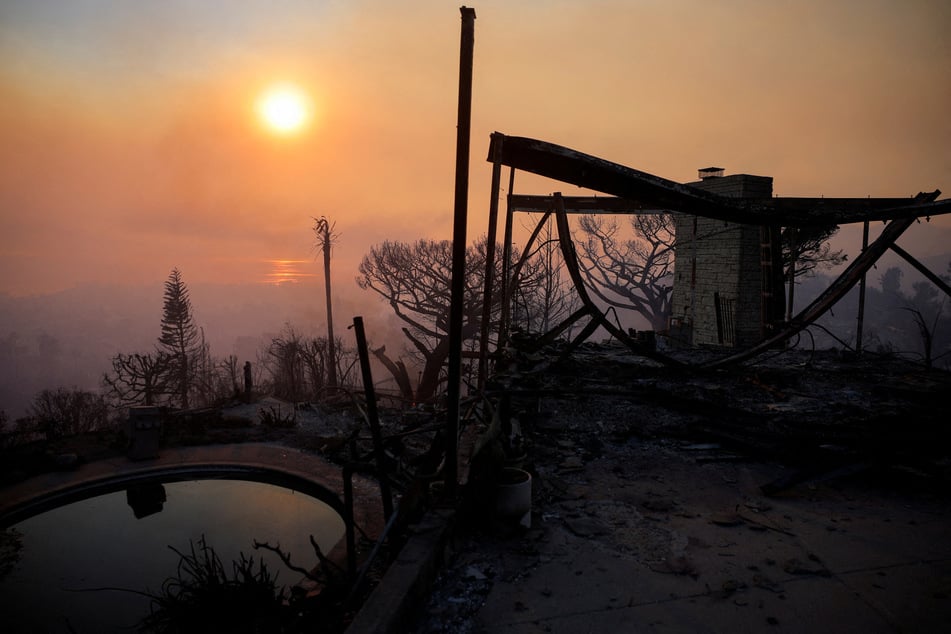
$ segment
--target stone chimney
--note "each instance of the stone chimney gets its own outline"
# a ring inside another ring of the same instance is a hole
[[[760,226],[731,223],[700,217],[675,214],[675,226],[677,243],[670,333],[673,340],[689,345],[709,345],[729,347],[748,347],[762,339],[764,319],[768,317],[763,301],[764,281],[763,248],[763,232]],[[739,174],[723,176],[724,168],[711,167],[698,170],[700,180],[687,185],[725,197],[758,199],[772,197],[772,177]]]

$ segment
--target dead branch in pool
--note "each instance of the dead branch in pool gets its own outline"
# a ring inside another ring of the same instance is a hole
[[[330,579],[344,574],[344,570],[338,565],[326,557],[323,553],[320,547],[312,535],[308,537],[320,564],[320,569],[326,572],[326,579],[312,571],[292,563],[290,553],[286,553],[279,545],[272,545],[268,542],[261,543],[256,540],[253,541],[253,546],[256,550],[261,549],[269,551],[275,554],[289,569],[302,575],[309,580],[320,583],[325,583]]]

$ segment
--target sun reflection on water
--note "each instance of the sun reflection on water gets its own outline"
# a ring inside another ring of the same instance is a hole
[[[264,283],[276,285],[291,284],[297,283],[307,278],[317,275],[312,272],[307,272],[302,269],[303,264],[313,264],[308,260],[298,260],[277,259],[265,261],[270,267],[270,271],[266,274]]]

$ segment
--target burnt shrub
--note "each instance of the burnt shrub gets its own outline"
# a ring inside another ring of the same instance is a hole
[[[49,441],[105,429],[109,427],[109,407],[102,396],[86,390],[59,388],[43,390],[37,394],[28,409],[27,416],[17,422],[18,432],[27,435],[36,434]]]

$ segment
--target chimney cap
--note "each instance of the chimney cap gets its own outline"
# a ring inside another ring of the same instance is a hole
[[[704,168],[700,168],[698,171],[699,177],[702,181],[708,178],[722,177],[724,173],[724,168],[718,167],[708,167]]]

